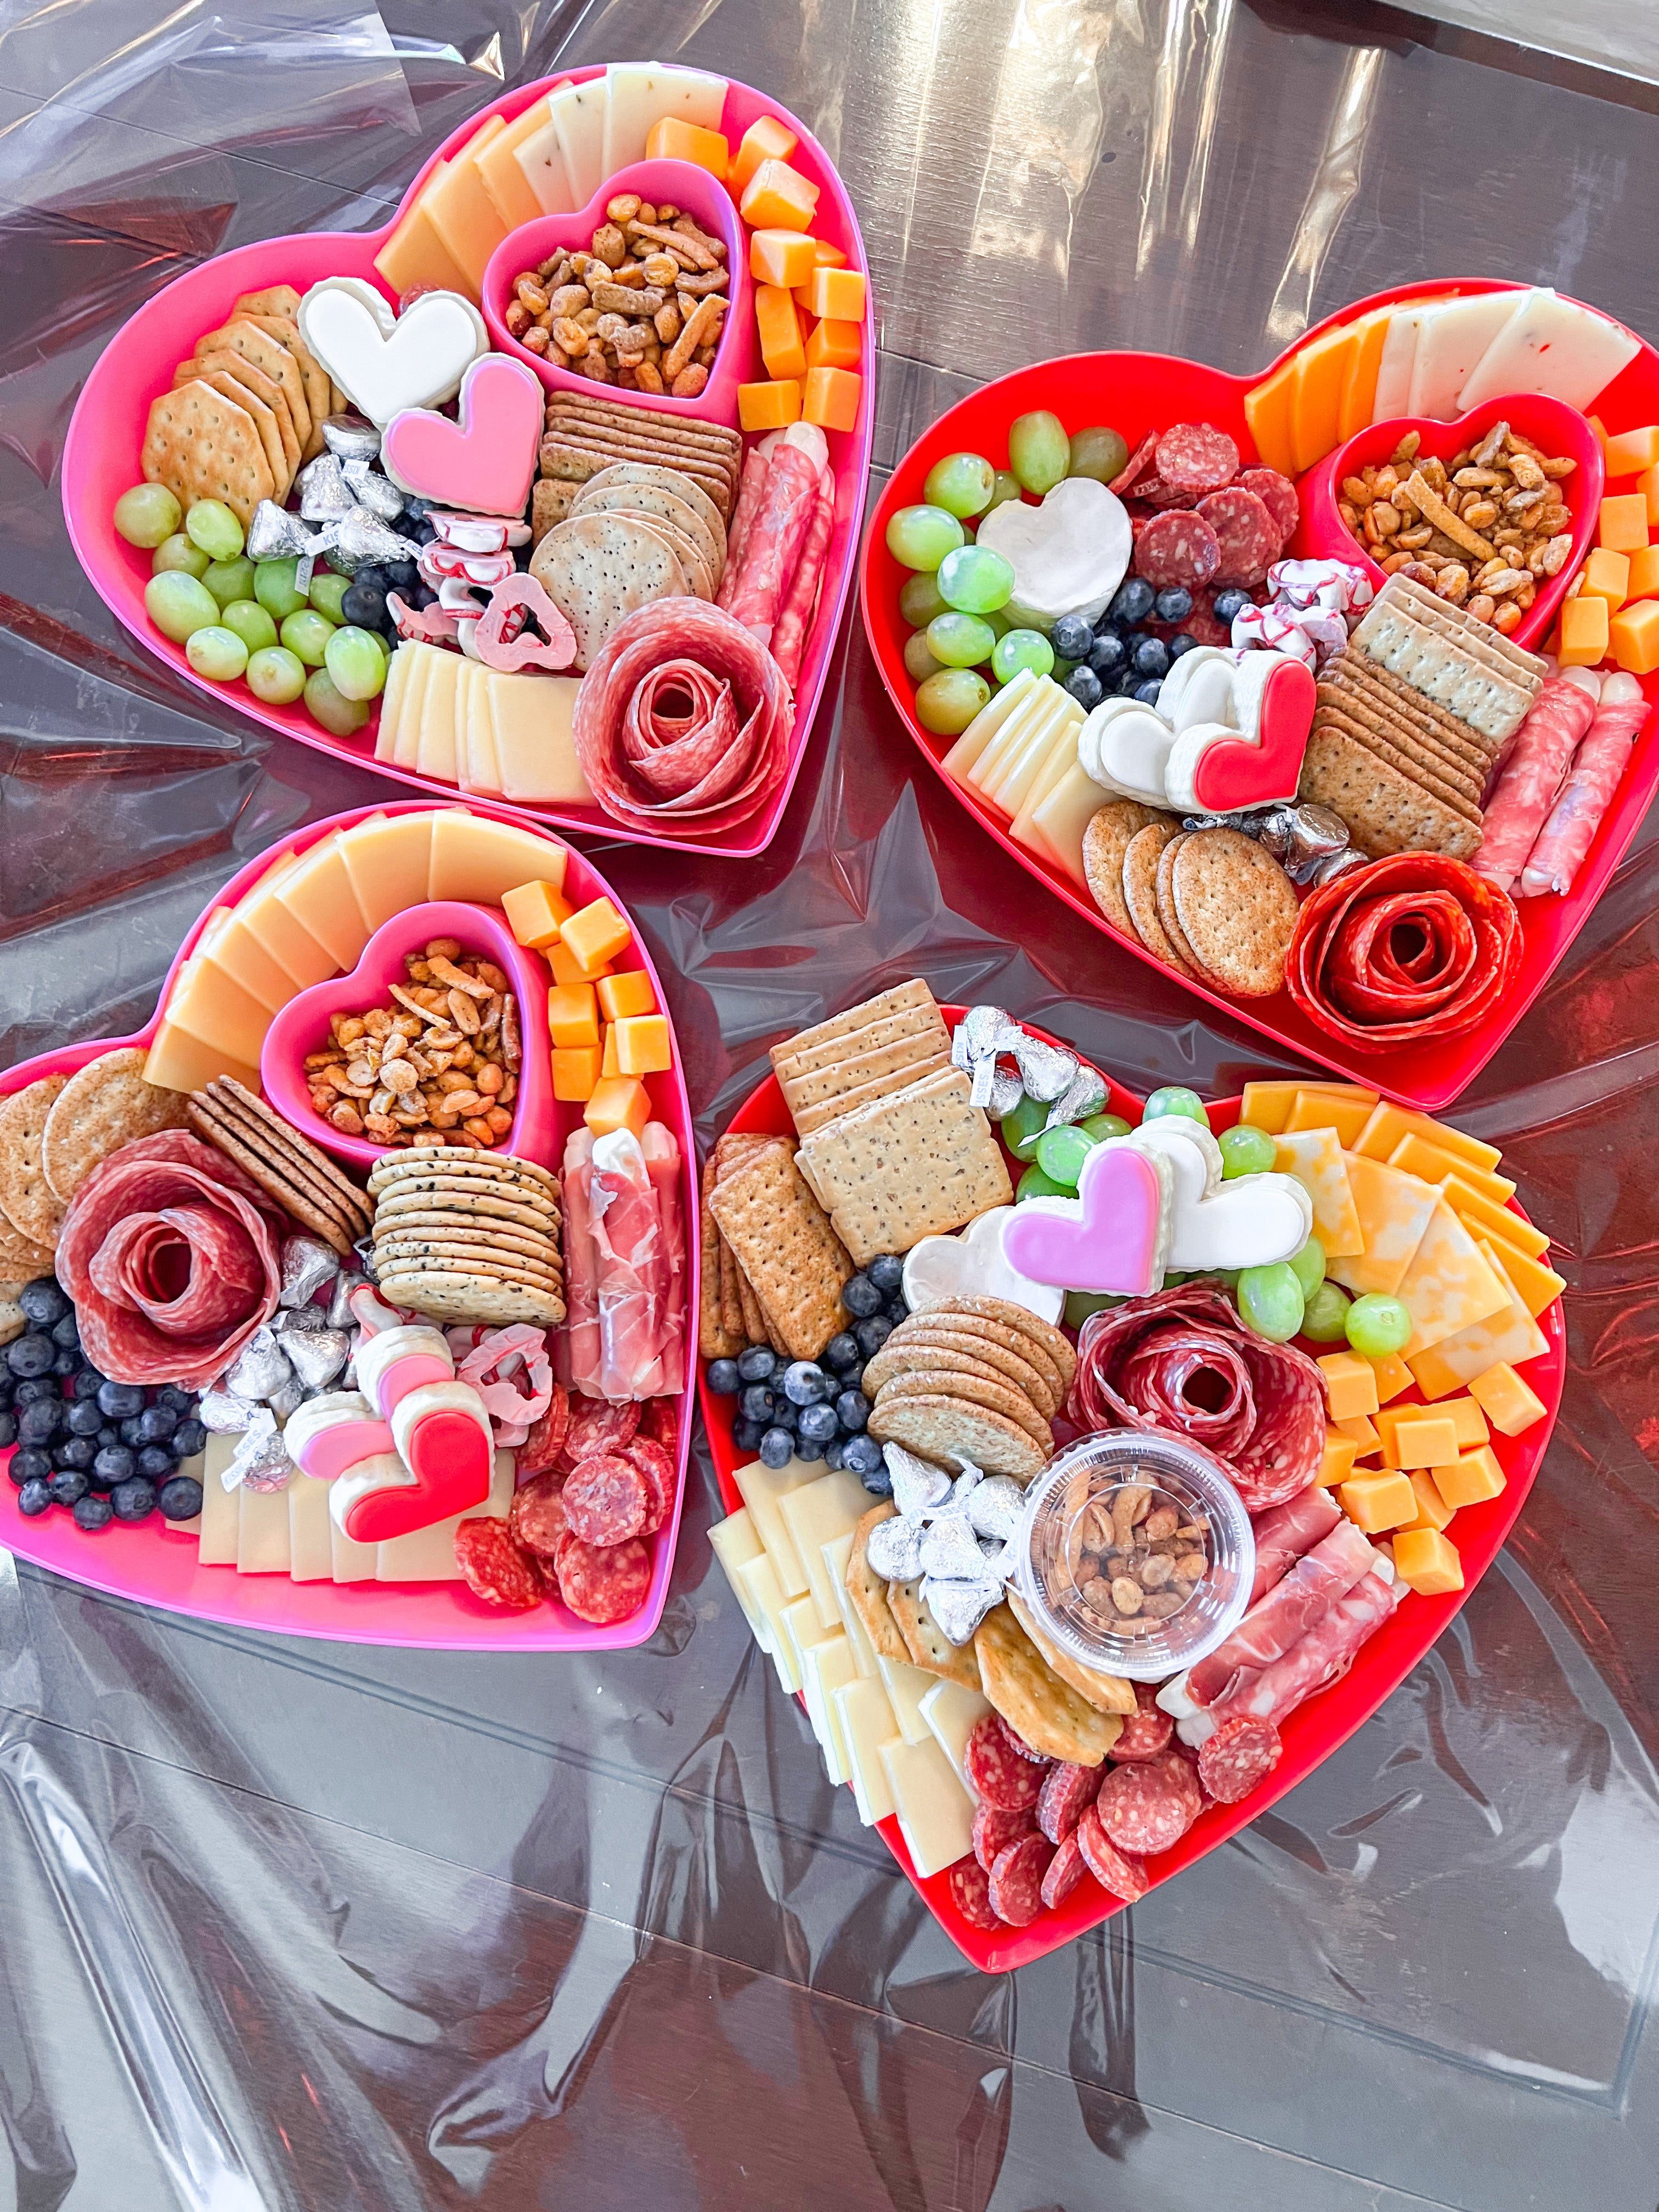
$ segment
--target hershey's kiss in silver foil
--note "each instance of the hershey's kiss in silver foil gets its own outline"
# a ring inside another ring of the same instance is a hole
[[[989,1097],[985,1109],[993,1119],[1001,1120],[1012,1112],[1024,1095],[1024,1087],[1017,1067],[1006,1069],[999,1061],[994,1067]]]
[[[305,558],[313,550],[314,535],[300,516],[265,499],[258,504],[247,534],[246,549],[248,557],[255,562],[289,556]]]
[[[281,1435],[276,1431],[276,1417],[268,1408],[263,1408],[244,1436],[224,1476],[227,1489],[242,1486],[253,1492],[271,1492],[285,1490],[295,1469]]]
[[[911,1516],[941,1506],[951,1496],[951,1478],[944,1469],[891,1442],[884,1447],[884,1459],[892,1483],[893,1503],[900,1516]]]
[[[402,492],[384,476],[375,471],[367,461],[346,460],[341,465],[347,481],[357,496],[359,502],[384,520],[392,521],[402,513],[404,502]]]
[[[345,479],[339,459],[330,452],[317,456],[300,471],[296,481],[301,495],[300,515],[309,522],[335,521],[349,513],[358,504],[356,495]]]
[[[211,1389],[201,1394],[196,1415],[210,1433],[230,1434],[240,1433],[246,1429],[252,1416],[252,1402],[222,1389]]]
[[[352,574],[359,565],[368,562],[379,563],[418,556],[420,548],[390,528],[385,521],[364,507],[354,504],[349,512],[325,530],[316,550],[326,553],[331,567],[340,573]]]
[[[277,1304],[283,1308],[297,1308],[308,1304],[319,1291],[332,1282],[339,1269],[339,1260],[331,1247],[319,1239],[297,1234],[285,1237],[281,1248],[281,1286]]]
[[[285,1421],[304,1401],[307,1394],[304,1385],[296,1375],[293,1374],[272,1392],[266,1402],[269,1408],[278,1419]]]
[[[1299,879],[1315,887],[1323,885],[1352,867],[1365,865],[1366,856],[1357,848],[1348,846],[1339,851],[1329,854],[1310,863],[1307,874]]]
[[[343,1270],[336,1280],[326,1313],[327,1326],[331,1328],[349,1331],[356,1327],[356,1320],[349,1303],[351,1293],[355,1289],[366,1285],[367,1278],[355,1271]]]
[[[942,1632],[951,1644],[959,1648],[969,1644],[978,1626],[1004,1598],[1002,1581],[988,1577],[975,1580],[944,1580],[930,1577],[923,1580],[921,1594]]]
[[[1333,810],[1314,804],[1297,804],[1271,808],[1263,814],[1256,834],[1264,848],[1279,860],[1293,881],[1306,881],[1305,869],[1349,846],[1347,825]]]
[[[222,1379],[224,1389],[234,1395],[253,1402],[266,1400],[292,1375],[290,1365],[272,1330],[266,1325],[258,1328]]]
[[[271,1326],[284,1338],[291,1335],[325,1331],[328,1326],[326,1313],[320,1305],[308,1304],[301,1307],[281,1310],[274,1318]]]
[[[971,1492],[967,1508],[968,1518],[974,1530],[982,1536],[1005,1542],[1012,1538],[1024,1512],[1024,1494],[1018,1484],[1005,1475],[988,1477]]]
[[[371,461],[379,456],[382,436],[375,426],[360,416],[349,412],[325,417],[320,426],[325,443],[329,451],[343,461]]]
[[[924,1533],[919,1550],[922,1571],[927,1576],[957,1580],[981,1578],[983,1560],[964,1507],[963,1511],[934,1515]]]
[[[921,1550],[924,1532],[920,1516],[899,1516],[877,1524],[870,1532],[866,1547],[868,1561],[874,1571],[889,1581],[908,1582],[917,1577],[921,1571]]]
[[[1051,1106],[1046,1126],[1051,1127],[1078,1122],[1104,1110],[1108,1094],[1104,1079],[1095,1069],[1080,1065],[1066,1092]]]
[[[297,1377],[309,1392],[327,1387],[343,1370],[350,1347],[346,1332],[325,1328],[319,1331],[289,1335],[284,1346]]]

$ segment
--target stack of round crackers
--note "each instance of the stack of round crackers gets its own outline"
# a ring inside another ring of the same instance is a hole
[[[863,1370],[862,1389],[874,1401],[867,1432],[879,1443],[893,1442],[943,1465],[968,1460],[983,1469],[1027,1483],[1042,1471],[1054,1453],[1051,1419],[1059,1413],[1075,1372],[1075,1352],[1060,1330],[1018,1305],[994,1297],[962,1296],[925,1308],[898,1325]]]
[[[1299,912],[1296,891],[1282,866],[1259,842],[1237,830],[1219,827],[1185,832],[1176,816],[1135,801],[1119,799],[1098,808],[1085,830],[1083,854],[1086,881],[1098,907],[1118,929],[1178,974],[1226,995],[1269,997],[1283,988],[1285,962]]]
[[[414,1146],[382,1158],[370,1174],[368,1188],[374,1203],[372,1265],[379,1288],[387,1301],[446,1322],[499,1324],[519,1322],[551,1328],[565,1319],[558,1182],[548,1170],[522,1159],[459,1146]]]

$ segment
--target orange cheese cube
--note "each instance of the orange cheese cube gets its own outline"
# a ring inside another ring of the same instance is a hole
[[[1659,425],[1650,425],[1609,436],[1605,442],[1605,473],[1609,479],[1632,475],[1659,465]]]
[[[601,1055],[597,1044],[577,1048],[553,1048],[550,1057],[555,1100],[569,1103],[586,1103],[600,1079]]]
[[[740,385],[738,390],[739,428],[751,434],[786,427],[800,420],[801,379],[793,377]]]
[[[856,426],[861,398],[862,376],[848,369],[833,367],[814,367],[807,373],[803,403],[803,419],[827,430],[851,431]]]
[[[682,118],[665,116],[659,118],[647,135],[645,152],[647,159],[677,158],[702,168],[724,185],[727,179],[732,159],[728,141],[720,132],[689,123]]]
[[[1447,1505],[1454,1509],[1485,1502],[1500,1495],[1506,1486],[1506,1477],[1489,1444],[1461,1453],[1450,1464],[1436,1464],[1431,1471],[1436,1486]]]
[[[671,1069],[672,1063],[672,1052],[667,1020],[661,1013],[652,1013],[623,1018],[611,1026],[617,1040],[618,1073],[639,1077]]]
[[[627,948],[632,939],[629,926],[608,897],[601,897],[569,916],[562,927],[561,940],[590,977],[615,954]]]
[[[555,886],[543,880],[516,886],[502,894],[502,910],[517,942],[526,949],[543,950],[558,940],[562,923],[573,910]]]
[[[1584,565],[1580,588],[1581,594],[1594,594],[1607,600],[1610,612],[1623,605],[1629,594],[1631,561],[1628,555],[1601,545],[1592,550]]]
[[[1445,1503],[1431,1474],[1418,1470],[1408,1476],[1419,1508],[1417,1518],[1405,1526],[1413,1528],[1443,1529],[1453,1517],[1455,1510]]]
[[[1637,480],[1638,489],[1645,498],[1648,520],[1650,526],[1659,524],[1659,464],[1642,471]]]
[[[656,1012],[657,1000],[649,975],[642,969],[607,975],[597,984],[598,1002],[605,1020],[613,1023],[629,1017]]]
[[[778,379],[804,379],[807,371],[798,313],[792,295],[781,288],[763,283],[754,289],[754,305],[760,349],[769,377]]]
[[[757,167],[765,161],[786,161],[799,144],[799,136],[774,116],[763,116],[749,127],[740,140],[731,166],[729,182],[732,191],[741,196]]]
[[[585,1107],[583,1120],[597,1137],[626,1127],[640,1137],[651,1117],[650,1098],[642,1083],[624,1076],[601,1077]]]
[[[1345,1513],[1367,1534],[1402,1527],[1415,1517],[1419,1509],[1415,1493],[1406,1473],[1395,1471],[1353,1477],[1338,1486],[1338,1499]]]
[[[845,264],[847,256],[841,250],[820,240],[813,240],[814,270],[820,267],[840,267]],[[811,313],[812,276],[810,271],[807,279],[793,289],[797,304],[804,312]]]
[[[1640,677],[1659,668],[1659,602],[1650,599],[1638,601],[1613,615],[1608,628],[1610,651],[1620,669]]]
[[[1463,1589],[1464,1579],[1458,1552],[1444,1535],[1434,1528],[1402,1529],[1392,1539],[1395,1566],[1402,1580],[1414,1591],[1422,1595],[1444,1595]]]
[[[1357,1457],[1368,1457],[1381,1449],[1381,1437],[1373,1421],[1366,1415],[1358,1415],[1352,1418],[1332,1421],[1331,1425],[1355,1443]]]
[[[1473,1379],[1468,1385],[1469,1395],[1483,1409],[1492,1425],[1508,1436],[1516,1436],[1544,1417],[1546,1410],[1542,1401],[1510,1364],[1501,1361]]]
[[[1627,596],[1632,600],[1659,594],[1659,541],[1633,550],[1629,556],[1629,586]]]
[[[599,1031],[594,990],[591,982],[580,982],[553,986],[548,995],[548,1021],[550,1041],[556,1048],[578,1048],[599,1044]]]
[[[817,322],[805,343],[805,356],[809,372],[818,368],[856,368],[862,356],[862,334],[860,325],[854,322],[826,319]]]
[[[1383,1465],[1413,1469],[1437,1467],[1455,1459],[1458,1450],[1455,1423],[1437,1412],[1431,1414],[1421,1408],[1404,1408],[1386,1432]]]
[[[801,232],[781,229],[761,229],[752,233],[750,244],[750,273],[757,282],[790,289],[810,285],[817,265],[815,240]]]
[[[1626,551],[1646,544],[1648,541],[1648,516],[1645,494],[1639,492],[1605,495],[1601,501],[1598,521],[1598,544],[1603,547]]]
[[[1439,1402],[1435,1408],[1437,1414],[1452,1419],[1460,1451],[1484,1445],[1489,1442],[1490,1432],[1481,1407],[1472,1396],[1463,1395]]]
[[[601,963],[596,967],[584,967],[561,939],[547,948],[546,955],[556,984],[592,982],[611,973],[608,963]]]
[[[601,1079],[624,1073],[618,1062],[616,1036],[616,1024],[606,1024],[602,1030],[602,1048],[600,1070]]]
[[[1376,1371],[1369,1361],[1350,1352],[1322,1355],[1316,1362],[1325,1377],[1332,1419],[1343,1420],[1376,1413],[1379,1406]]]
[[[866,312],[866,280],[863,273],[848,268],[819,265],[810,280],[811,311],[821,318],[861,324]]]
[[[1370,1362],[1376,1373],[1377,1394],[1380,1405],[1386,1406],[1403,1390],[1412,1384],[1413,1378],[1410,1369],[1400,1354],[1392,1354]]]
[[[1607,600],[1594,595],[1587,597],[1582,594],[1563,601],[1559,623],[1558,657],[1562,665],[1595,666],[1606,657],[1608,649],[1610,617]]]
[[[779,228],[805,232],[811,227],[820,189],[782,159],[770,158],[760,161],[742,190],[738,210],[744,221],[753,228]]]
[[[1352,1474],[1358,1448],[1353,1441],[1334,1430],[1328,1430],[1321,1466],[1314,1479],[1316,1486],[1332,1487],[1346,1481]]]

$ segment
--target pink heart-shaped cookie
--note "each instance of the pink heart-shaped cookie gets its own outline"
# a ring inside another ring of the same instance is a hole
[[[472,363],[460,384],[459,422],[427,409],[408,409],[394,416],[385,429],[380,459],[388,473],[408,492],[444,506],[471,512],[517,515],[523,512],[534,476],[544,408],[541,384],[530,369],[494,352]]]
[[[1219,738],[1205,747],[1194,768],[1192,779],[1199,811],[1209,813],[1232,812],[1294,797],[1316,703],[1316,678],[1305,664],[1287,655],[1275,654],[1261,689],[1255,709],[1256,735]],[[1249,655],[1242,666],[1247,669],[1255,655]],[[1236,677],[1234,689],[1236,699],[1240,687]]]
[[[1167,1171],[1163,1162],[1127,1142],[1109,1140],[1095,1147],[1085,1162],[1077,1199],[1036,1198],[1017,1206],[1002,1227],[1002,1252],[1009,1265],[1037,1282],[1091,1293],[1144,1296],[1161,1285],[1166,1243]]]

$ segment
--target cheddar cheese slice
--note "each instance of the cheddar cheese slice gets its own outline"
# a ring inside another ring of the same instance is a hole
[[[1548,1351],[1547,1341],[1509,1281],[1501,1261],[1490,1243],[1481,1243],[1481,1255],[1510,1291],[1509,1304],[1503,1310],[1477,1322],[1411,1358],[1410,1371],[1426,1401],[1441,1399],[1468,1385],[1500,1361],[1514,1367]]]
[[[1413,1355],[1508,1307],[1511,1292],[1485,1260],[1474,1238],[1443,1199],[1437,1202],[1397,1293],[1413,1318],[1413,1333],[1404,1350],[1408,1364]]]
[[[1362,1256],[1366,1247],[1338,1132],[1329,1127],[1289,1131],[1275,1139],[1275,1170],[1298,1181],[1312,1198],[1314,1212],[1314,1231],[1324,1248],[1328,1260]]]
[[[1397,1295],[1441,1196],[1434,1188],[1382,1162],[1350,1152],[1344,1160],[1364,1244],[1362,1255],[1338,1259],[1328,1267],[1330,1276],[1357,1295],[1372,1292]]]
[[[1309,469],[1338,444],[1342,395],[1346,368],[1355,342],[1352,325],[1338,325],[1303,346],[1295,357],[1296,372],[1292,390],[1292,434],[1297,473]]]
[[[1346,365],[1338,426],[1339,439],[1345,442],[1372,422],[1377,377],[1391,310],[1382,307],[1353,324],[1354,342]]]

